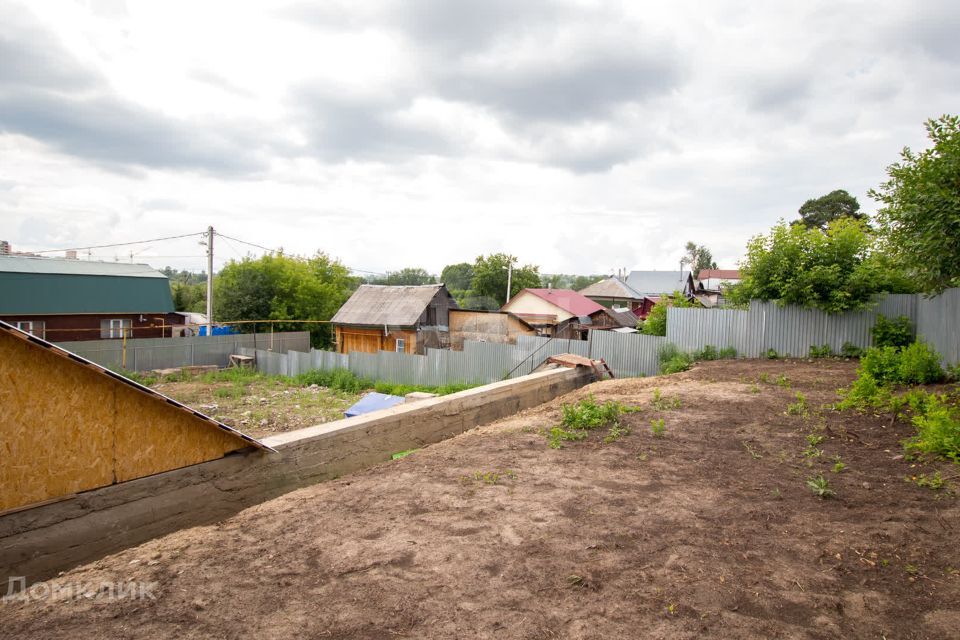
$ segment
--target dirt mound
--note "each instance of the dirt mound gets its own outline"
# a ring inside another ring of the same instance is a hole
[[[81,598],[0,604],[0,619],[5,637],[70,638],[90,634],[129,638],[690,638],[694,637],[879,638],[952,638],[960,627],[960,512],[954,486],[935,490],[918,485],[912,478],[956,475],[956,465],[904,461],[899,443],[910,428],[882,417],[841,414],[822,407],[836,400],[835,390],[852,379],[854,364],[845,362],[743,361],[707,363],[673,377],[607,381],[368,471],[284,495],[213,526],[181,531],[66,573],[50,586],[135,580],[155,584],[154,599]],[[555,451],[541,431],[558,424],[561,403],[592,395],[597,401],[615,400],[641,409],[622,418],[630,433],[606,443],[602,431]],[[835,497],[820,499],[806,482],[822,474]],[[654,435],[650,423],[663,419],[662,436]]]

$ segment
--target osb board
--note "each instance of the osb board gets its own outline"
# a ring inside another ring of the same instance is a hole
[[[0,332],[0,511],[42,501],[208,460],[247,446],[246,442],[218,429],[199,418],[142,393],[107,376],[4,332]]]

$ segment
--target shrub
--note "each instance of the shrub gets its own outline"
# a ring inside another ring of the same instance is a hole
[[[884,347],[872,347],[866,350],[861,359],[858,371],[869,375],[879,383],[889,383],[898,381],[900,361],[900,355],[896,347],[888,346]]]
[[[833,352],[831,346],[828,344],[824,344],[819,346],[811,345],[809,349],[809,358],[827,358],[832,356]]]
[[[893,321],[881,315],[877,319],[876,323],[871,330],[874,346],[879,347],[905,347],[914,341],[914,329],[910,319],[906,316],[900,316]]]
[[[715,346],[711,345],[705,345],[702,350],[694,353],[693,358],[698,361],[710,361],[718,359],[718,352]]]
[[[737,351],[735,347],[730,346],[721,349],[719,353],[719,359],[737,359]]]
[[[938,382],[944,379],[945,375],[940,363],[940,356],[936,351],[923,342],[915,342],[902,349],[898,369],[898,382],[905,384],[926,384]]]
[[[840,355],[844,357],[851,358],[860,358],[863,354],[863,349],[859,347],[848,341],[843,344],[841,350]]]
[[[915,414],[912,421],[917,430],[917,435],[904,442],[906,450],[912,450],[944,456],[960,464],[960,409],[947,403],[945,395],[928,395],[923,403],[922,411]]]
[[[688,370],[694,361],[692,354],[681,351],[674,343],[665,343],[658,348],[658,356],[660,364],[659,372],[664,375],[669,374],[676,373]]]
[[[864,410],[868,408],[880,409],[886,407],[890,401],[891,395],[888,388],[878,383],[874,376],[862,370],[849,389],[841,390],[842,400],[838,405],[838,409],[851,409]]]
[[[766,354],[765,354],[767,359],[776,359],[780,358],[778,353],[775,349],[771,348],[767,350]]]

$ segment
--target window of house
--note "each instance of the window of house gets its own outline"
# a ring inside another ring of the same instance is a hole
[[[132,319],[105,319],[101,321],[101,338],[110,339],[126,337],[132,337]]]
[[[395,343],[395,351],[398,352],[405,352],[405,339],[397,339]]]
[[[45,324],[43,321],[17,321],[15,324],[18,329],[35,336],[44,338]]]

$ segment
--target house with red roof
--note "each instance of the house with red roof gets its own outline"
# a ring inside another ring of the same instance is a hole
[[[586,339],[588,330],[609,330],[626,326],[622,315],[613,313],[608,309],[579,293],[569,289],[526,288],[522,290],[500,309],[515,315],[544,334],[559,338]]]

